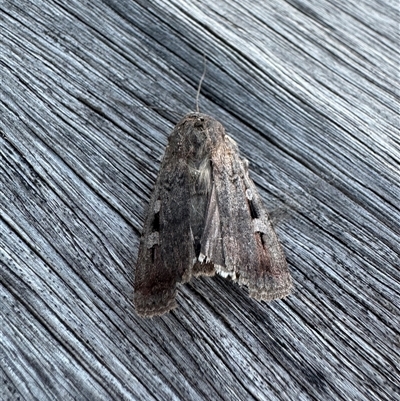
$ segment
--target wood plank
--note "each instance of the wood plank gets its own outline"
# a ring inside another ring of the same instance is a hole
[[[399,392],[400,172],[398,9],[391,1],[284,1],[108,0],[100,2],[19,1],[3,0],[0,4],[0,303],[0,400],[393,400]],[[220,277],[199,279],[179,288],[178,309],[163,317],[146,320],[135,315],[132,302],[135,261],[144,214],[168,136],[178,119],[194,108],[197,86],[203,70],[203,53],[207,58],[207,70],[200,97],[200,109],[221,121],[249,161],[252,176],[273,217],[294,278],[295,290],[289,298],[268,304],[249,299],[245,290]]]

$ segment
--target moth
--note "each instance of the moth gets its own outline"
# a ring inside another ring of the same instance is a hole
[[[190,281],[192,277],[213,275],[217,273],[247,287],[250,296],[258,300],[269,301],[287,296],[291,290],[292,282],[284,254],[254,183],[249,176],[247,160],[240,157],[237,145],[226,133],[221,123],[209,115],[193,112],[184,116],[171,133],[146,215],[140,243],[135,277],[134,300],[137,313],[145,317],[161,315],[176,307],[177,284]]]

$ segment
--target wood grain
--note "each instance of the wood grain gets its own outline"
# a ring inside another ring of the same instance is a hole
[[[400,307],[400,171],[398,5],[392,1],[260,0],[246,1],[184,0],[24,1],[0,1],[0,9],[0,369],[0,400],[394,400],[400,391]],[[178,309],[164,317],[145,320],[135,314],[132,302],[134,267],[144,215],[168,136],[176,122],[194,107],[203,54],[207,55],[207,71],[200,98],[200,110],[219,119],[250,163],[251,174],[265,203],[276,218],[275,228],[285,250],[296,289],[288,299],[268,304],[249,299],[245,290],[219,277],[199,279],[179,289]]]

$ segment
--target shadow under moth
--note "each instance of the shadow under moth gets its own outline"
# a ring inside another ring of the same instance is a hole
[[[168,143],[148,209],[140,242],[135,281],[134,301],[137,313],[142,316],[147,317],[164,314],[177,306],[176,301],[177,284],[187,282],[193,277],[204,275],[211,276],[217,273],[248,287],[249,295],[255,299],[269,301],[287,296],[291,290],[292,282],[284,254],[256,188],[248,173],[248,161],[240,157],[236,143],[228,136],[220,123],[208,115],[195,112],[186,115],[175,127],[169,138]]]

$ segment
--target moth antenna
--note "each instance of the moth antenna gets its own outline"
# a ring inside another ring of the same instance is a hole
[[[204,68],[203,73],[199,82],[196,98],[196,111],[199,112],[199,99],[201,88],[201,86],[206,74],[206,58],[204,54],[203,56],[203,64]]]

